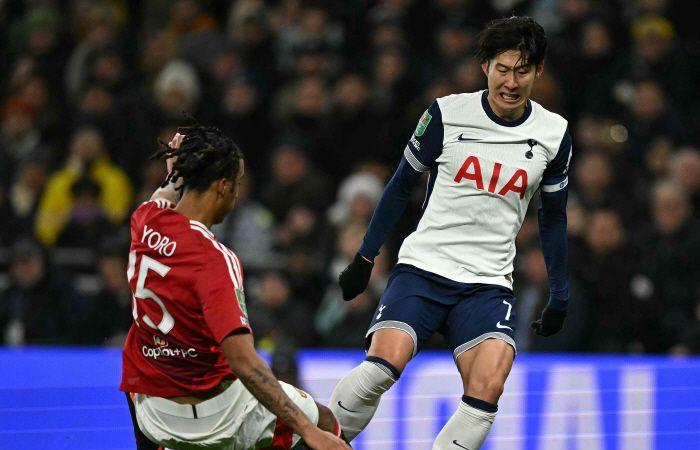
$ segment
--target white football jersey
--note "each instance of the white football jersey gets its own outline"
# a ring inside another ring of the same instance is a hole
[[[512,288],[513,261],[516,253],[515,239],[523,222],[531,198],[539,188],[546,192],[553,192],[565,188],[568,182],[567,173],[572,151],[566,120],[530,100],[522,117],[514,121],[505,121],[494,113],[487,100],[488,90],[472,93],[457,94],[437,99],[421,118],[404,152],[405,157],[415,170],[431,172],[423,212],[415,231],[404,240],[399,253],[399,263],[409,264],[458,282],[494,284]]]

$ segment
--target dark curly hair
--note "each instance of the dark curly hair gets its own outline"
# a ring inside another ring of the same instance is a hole
[[[162,187],[171,182],[176,182],[182,178],[182,184],[176,189],[180,190],[191,189],[201,192],[206,191],[214,180],[222,178],[232,179],[238,172],[243,156],[238,146],[218,128],[211,126],[203,126],[195,122],[191,125],[178,128],[177,132],[185,136],[179,148],[175,149],[159,140],[159,149],[152,155],[151,159],[168,159],[172,157],[178,157],[163,183]]]
[[[534,19],[524,16],[511,16],[511,17],[492,20],[486,26],[477,36],[478,46],[475,53],[477,59],[482,63],[488,61],[507,50],[516,50],[521,52],[522,58],[522,65],[527,66],[533,65],[537,66],[544,61],[547,45],[544,29]]]

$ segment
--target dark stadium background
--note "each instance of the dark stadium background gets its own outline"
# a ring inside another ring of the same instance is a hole
[[[277,373],[294,378],[296,349],[359,348],[402,238],[415,226],[424,192],[419,191],[378,259],[369,290],[351,303],[342,302],[336,278],[358,247],[375,204],[423,110],[437,97],[485,88],[485,79],[472,53],[476,32],[490,19],[515,14],[530,14],[545,27],[550,45],[544,74],[532,98],[569,120],[574,144],[568,212],[572,303],[563,333],[548,339],[533,337],[528,328],[547,300],[546,273],[538,242],[535,198],[519,236],[515,275],[519,351],[632,355],[663,354],[696,362],[700,347],[700,151],[697,143],[700,130],[700,35],[698,2],[673,0],[440,0],[212,1],[29,0],[0,2],[0,228],[0,341],[8,356],[48,350],[34,346],[91,346],[119,348],[131,323],[130,294],[125,275],[131,210],[147,198],[165,177],[163,163],[148,160],[159,139],[168,142],[186,111],[204,123],[217,125],[236,140],[246,156],[247,184],[237,209],[214,232],[239,255],[245,267],[248,308],[259,348],[268,354]],[[0,387],[0,413],[13,404],[9,381]],[[428,346],[441,349],[440,337]]]

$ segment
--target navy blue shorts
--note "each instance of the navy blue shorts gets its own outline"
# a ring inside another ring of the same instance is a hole
[[[437,331],[444,335],[455,359],[461,354],[483,341],[490,338],[502,339],[511,345],[517,353],[514,337],[516,316],[514,308],[515,298],[511,289],[498,285],[459,283],[409,265],[399,264],[393,270],[388,281],[387,287],[381,298],[366,336],[366,347],[369,347],[372,333],[379,329],[386,328],[400,329],[411,335],[414,343],[414,356],[428,339]]]

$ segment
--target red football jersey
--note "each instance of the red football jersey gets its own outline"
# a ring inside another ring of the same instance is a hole
[[[131,244],[127,274],[132,292],[132,311],[134,319],[123,350],[123,370],[120,389],[126,392],[133,392],[162,397],[197,395],[213,389],[223,381],[235,378],[220,347],[221,341],[237,329],[245,329],[251,333],[245,306],[242,265],[235,254],[218,241],[202,223],[187,218],[172,209],[174,205],[162,199],[142,203],[131,216]]]

